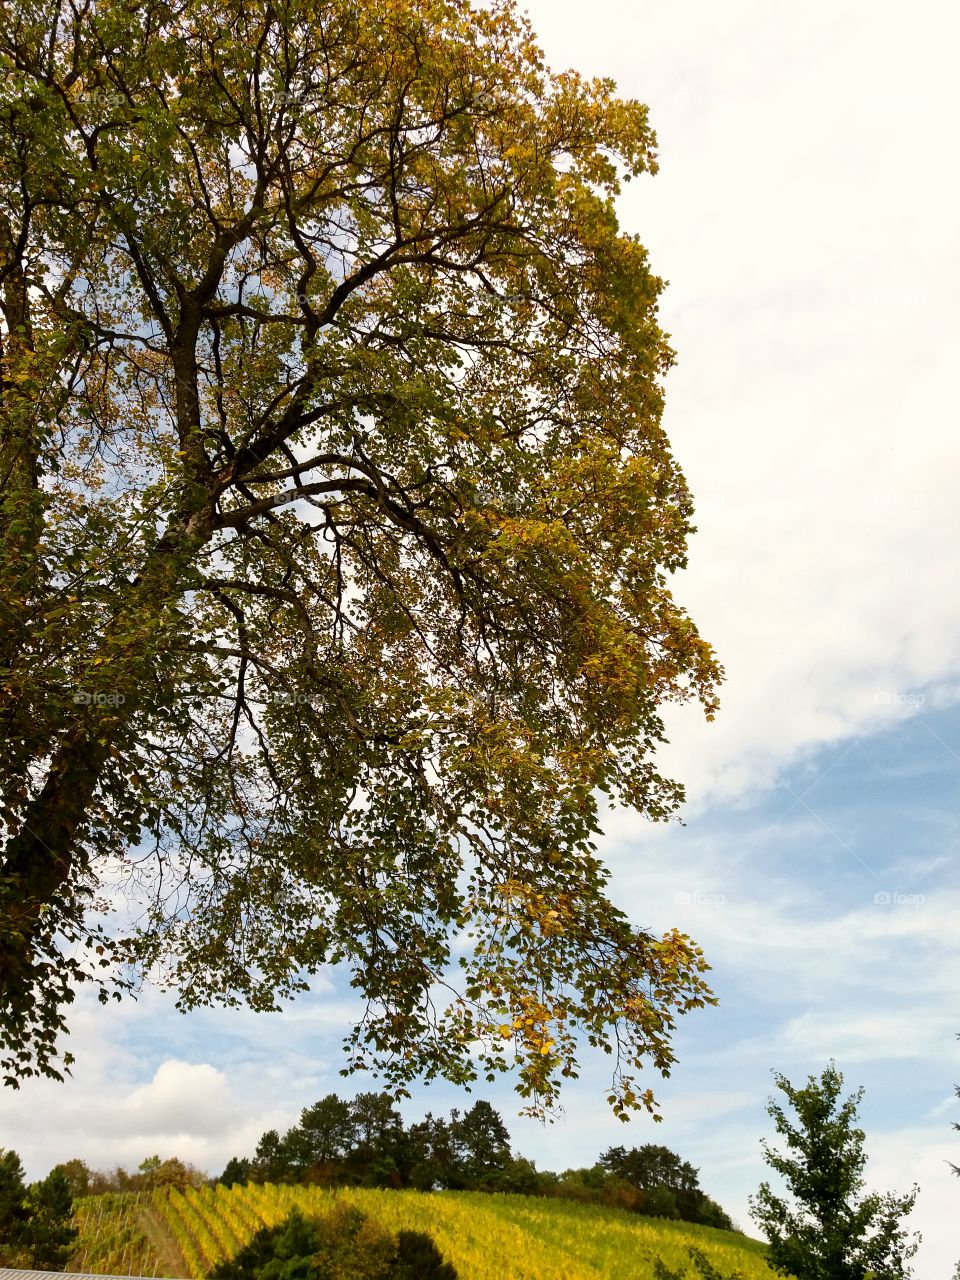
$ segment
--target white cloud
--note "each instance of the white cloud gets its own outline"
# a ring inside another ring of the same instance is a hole
[[[928,1063],[939,1058],[945,1059],[957,1019],[945,1008],[923,1008],[905,1013],[899,1006],[888,1010],[859,1015],[850,1010],[809,1012],[788,1021],[779,1031],[777,1039],[784,1051],[800,1055],[809,1060],[826,1062],[831,1056],[849,1065],[907,1058],[919,1058]]]
[[[175,1012],[171,997],[149,990],[137,1002],[103,1008],[89,993],[81,992],[71,1013],[70,1047],[77,1059],[71,1076],[62,1084],[46,1080],[27,1081],[19,1091],[0,1091],[0,1146],[19,1151],[30,1178],[42,1177],[53,1164],[77,1155],[93,1167],[134,1169],[147,1155],[177,1156],[215,1174],[232,1154],[251,1154],[261,1133],[271,1127],[286,1129],[295,1122],[302,1107],[341,1087],[339,1041],[350,1003],[329,1000],[322,991],[280,1015],[256,1015],[248,1011],[214,1010],[183,1017]]]
[[[187,1135],[206,1139],[222,1137],[230,1132],[235,1116],[235,1101],[230,1097],[225,1075],[208,1064],[167,1059],[159,1066],[150,1082],[135,1089],[112,1108],[107,1118],[114,1133],[154,1134],[177,1138]]]
[[[916,709],[895,699],[955,677],[960,660],[960,583],[949,549],[960,541],[960,506],[955,502],[960,391],[955,375],[960,335],[954,227],[960,189],[955,171],[941,159],[952,147],[952,68],[946,51],[960,19],[941,4],[921,3],[906,23],[901,6],[818,0],[791,14],[754,0],[718,6],[699,0],[674,9],[597,0],[585,25],[580,5],[534,0],[529,9],[551,60],[615,74],[623,92],[648,101],[661,143],[662,173],[631,186],[622,201],[623,222],[649,245],[655,268],[670,279],[663,313],[681,360],[668,383],[667,426],[696,496],[699,533],[677,590],[728,668],[722,715],[711,727],[686,713],[669,717],[675,745],[667,757],[697,803],[772,782],[784,765],[809,748],[881,725]]]

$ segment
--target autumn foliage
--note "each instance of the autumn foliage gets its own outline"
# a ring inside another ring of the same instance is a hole
[[[620,1111],[655,1105],[635,1077],[643,1062],[666,1071],[675,1016],[710,1000],[700,950],[675,930],[655,937],[611,904],[596,847],[599,804],[608,799],[662,820],[683,794],[655,763],[665,703],[695,699],[712,715],[719,673],[713,655],[669,590],[669,575],[684,564],[692,502],[661,427],[662,379],[673,357],[656,317],[660,284],[638,239],[619,230],[613,203],[622,182],[656,169],[646,107],[617,97],[611,83],[547,70],[525,21],[509,2],[475,9],[459,0],[96,0],[51,6],[18,0],[0,9],[0,839],[0,1036],[8,1081],[58,1069],[58,1040],[76,984],[93,978],[105,999],[145,972],[175,988],[183,1008],[214,1001],[270,1010],[324,965],[345,966],[359,997],[347,1064],[383,1070],[392,1086],[439,1074],[460,1082],[510,1069],[533,1111],[552,1105],[584,1039],[612,1052],[611,1106]]]

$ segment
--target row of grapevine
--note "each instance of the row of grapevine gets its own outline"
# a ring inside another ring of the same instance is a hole
[[[227,1255],[209,1228],[204,1218],[198,1210],[189,1194],[171,1188],[169,1201],[194,1239],[205,1264],[205,1274],[223,1260]]]
[[[68,1270],[101,1274],[155,1277],[163,1273],[161,1263],[143,1228],[141,1195],[115,1193],[79,1200],[75,1208],[74,1223],[79,1232],[75,1250],[68,1262]]]
[[[172,1235],[192,1280],[204,1280],[209,1269],[200,1252],[189,1229],[183,1221],[178,1206],[171,1193],[165,1188],[158,1188],[153,1195],[153,1207],[158,1217],[166,1226]]]
[[[241,1230],[239,1235],[234,1231],[213,1199],[207,1200],[200,1191],[190,1188],[183,1193],[182,1214],[211,1265],[236,1254],[250,1234]]]
[[[253,1205],[245,1187],[237,1185],[226,1191],[220,1186],[216,1189],[219,1208],[236,1232],[239,1239],[246,1240],[266,1223]]]

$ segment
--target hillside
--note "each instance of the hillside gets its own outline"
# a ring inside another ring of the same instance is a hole
[[[355,1204],[391,1231],[403,1228],[428,1231],[465,1280],[651,1280],[655,1258],[678,1270],[687,1262],[686,1245],[696,1245],[726,1274],[738,1269],[744,1280],[767,1280],[773,1274],[764,1262],[762,1245],[741,1235],[560,1200],[459,1192],[422,1192],[253,1186],[101,1196],[78,1202],[76,1220],[82,1234],[67,1269],[146,1276],[176,1276],[198,1280],[219,1260],[233,1255],[260,1226],[278,1224],[295,1205],[307,1213],[321,1211],[336,1198]]]

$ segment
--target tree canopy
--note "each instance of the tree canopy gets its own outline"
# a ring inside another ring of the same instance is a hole
[[[349,968],[360,1010],[347,1042],[347,1068],[377,1068],[397,1090],[419,1075],[465,1081],[511,1069],[532,1111],[552,1105],[584,1039],[613,1053],[612,1107],[655,1106],[635,1078],[643,1063],[668,1070],[675,1016],[710,1000],[700,949],[676,930],[656,937],[612,905],[595,843],[601,799],[666,819],[683,794],[656,766],[664,703],[697,699],[712,715],[719,667],[668,585],[685,560],[692,502],[661,425],[662,378],[674,358],[656,317],[661,286],[637,237],[619,230],[613,203],[622,182],[657,167],[646,107],[617,97],[612,82],[550,72],[513,4],[474,8],[459,0],[64,0],[13,0],[0,11],[0,1026],[6,1080],[63,1071],[60,1040],[77,984],[92,978],[104,1001],[148,975],[174,988],[183,1009],[216,1001],[272,1010],[326,964]]]
[[[775,1098],[768,1102],[768,1112],[787,1147],[784,1152],[763,1143],[765,1161],[785,1182],[791,1199],[777,1195],[766,1182],[751,1203],[751,1213],[768,1237],[770,1265],[781,1274],[800,1280],[901,1280],[912,1273],[909,1262],[919,1246],[903,1227],[903,1219],[912,1211],[919,1188],[903,1196],[872,1192],[864,1194],[864,1132],[855,1125],[862,1090],[842,1099],[843,1076],[832,1063],[818,1077],[811,1075],[804,1087],[794,1087],[788,1079],[777,1072],[775,1079],[795,1117],[795,1121]]]

